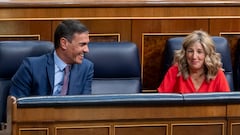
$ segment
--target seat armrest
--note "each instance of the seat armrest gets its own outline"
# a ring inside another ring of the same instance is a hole
[[[225,103],[223,104],[234,103],[239,103],[240,101],[240,92],[217,92],[215,93],[199,93],[183,94],[184,105],[185,104],[216,104],[220,104]]]

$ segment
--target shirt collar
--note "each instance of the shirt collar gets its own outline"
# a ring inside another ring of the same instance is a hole
[[[67,65],[68,64],[64,63],[65,62],[61,60],[58,56],[55,50],[54,53],[54,57],[55,65],[57,65],[57,66],[62,72],[64,69]]]

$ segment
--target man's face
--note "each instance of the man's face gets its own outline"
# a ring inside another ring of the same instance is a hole
[[[66,49],[64,55],[65,53],[65,57],[67,61],[65,62],[68,64],[76,64],[74,63],[78,64],[82,63],[84,57],[84,53],[88,53],[89,51],[88,45],[89,41],[89,33],[87,32],[83,33],[76,33],[74,34],[71,42],[70,43],[67,39],[66,42]]]

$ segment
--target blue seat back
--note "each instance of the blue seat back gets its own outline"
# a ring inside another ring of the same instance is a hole
[[[226,78],[232,91],[234,90],[233,75],[233,71],[231,58],[229,46],[228,42],[225,37],[212,36],[212,38],[215,44],[216,50],[217,52],[221,54],[221,60],[223,64],[223,67]],[[165,74],[168,69],[172,64],[174,54],[175,50],[177,50],[181,49],[184,37],[175,37],[167,40],[165,50],[165,55],[163,67],[164,71],[163,73]]]
[[[137,46],[133,43],[129,42],[89,42],[89,48],[90,52],[85,55],[85,57],[94,63],[94,78],[92,84],[92,94],[120,94],[139,93],[141,89],[141,70],[139,58],[138,50]]]
[[[22,61],[25,57],[33,56],[37,56],[50,52],[54,49],[52,42],[46,41],[0,41],[0,91],[0,122],[2,123],[6,122],[6,103],[11,83],[11,79],[12,77],[15,73],[20,65]]]

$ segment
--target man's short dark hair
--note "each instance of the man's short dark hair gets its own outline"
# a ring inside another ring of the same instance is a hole
[[[71,42],[74,34],[77,33],[81,33],[88,32],[88,28],[83,24],[80,21],[76,20],[65,20],[61,22],[57,27],[54,34],[54,42],[55,48],[58,48],[60,44],[60,38],[64,37],[65,38],[70,42]]]

